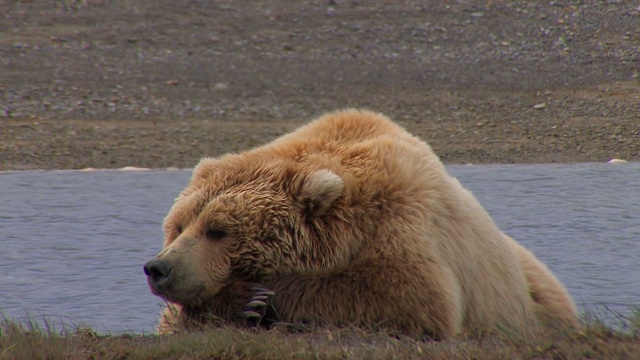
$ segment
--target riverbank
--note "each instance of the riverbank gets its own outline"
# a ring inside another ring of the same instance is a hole
[[[285,358],[308,359],[409,359],[418,358],[441,359],[583,359],[587,358],[606,359],[629,359],[640,352],[640,336],[636,324],[625,333],[593,322],[580,332],[569,332],[558,331],[551,334],[532,334],[525,338],[507,334],[481,340],[469,339],[452,339],[444,341],[419,341],[382,332],[371,332],[355,329],[288,329],[284,327],[269,331],[253,331],[230,327],[211,329],[201,332],[168,336],[140,335],[131,334],[119,335],[101,335],[90,329],[78,328],[61,335],[48,329],[21,327],[16,324],[5,324],[0,331],[0,358],[95,359],[200,359],[204,358],[227,359],[281,359]]]
[[[4,23],[0,29],[0,170],[144,167],[192,167],[199,158],[253,147],[270,140],[327,111],[348,107],[361,107],[383,112],[429,143],[445,163],[533,163],[607,161],[612,158],[640,161],[640,80],[638,76],[640,53],[640,9],[627,1],[592,4],[484,1],[425,4],[403,1],[374,4],[346,1],[287,2],[279,1],[176,3],[168,0],[94,1],[14,1],[0,5]]]

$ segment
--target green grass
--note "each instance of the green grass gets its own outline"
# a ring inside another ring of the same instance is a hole
[[[384,359],[407,358],[452,359],[578,359],[591,358],[614,359],[630,359],[640,354],[640,310],[636,310],[630,318],[622,319],[624,326],[617,330],[605,325],[594,316],[584,316],[584,329],[578,332],[558,332],[532,335],[526,338],[505,335],[481,339],[466,339],[460,338],[437,342],[418,341],[381,332],[368,332],[358,329],[305,329],[282,326],[269,331],[257,331],[228,327],[213,328],[194,333],[165,336],[125,334],[117,335],[102,335],[84,326],[68,327],[58,332],[47,323],[42,327],[33,322],[22,324],[5,319],[0,327],[0,359],[346,359]]]

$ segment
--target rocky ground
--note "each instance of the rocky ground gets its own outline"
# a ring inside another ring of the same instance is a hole
[[[430,143],[446,163],[524,163],[604,161],[614,158],[640,161],[640,5],[633,1],[401,1],[333,1],[87,0],[0,1],[0,170],[138,166],[156,168],[193,166],[200,157],[257,146],[331,109],[363,106],[387,114]]]

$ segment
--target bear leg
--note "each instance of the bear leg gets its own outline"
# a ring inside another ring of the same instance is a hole
[[[525,275],[528,285],[530,295],[535,305],[536,315],[544,322],[548,325],[563,325],[575,328],[579,328],[579,320],[578,311],[568,292],[560,282],[543,263],[538,260],[531,252],[516,242],[511,238],[506,235],[505,236],[513,247],[517,255]]]
[[[369,328],[394,330],[420,338],[427,336],[433,339],[441,339],[453,336],[460,332],[462,321],[462,309],[460,291],[453,276],[444,276],[449,272],[440,264],[431,263],[426,260],[411,261],[392,259],[387,261],[375,260],[356,262],[343,269],[329,272],[287,274],[276,278],[269,284],[275,293],[272,299],[276,312],[281,321],[291,323],[322,324],[330,324],[338,326],[356,326]]]

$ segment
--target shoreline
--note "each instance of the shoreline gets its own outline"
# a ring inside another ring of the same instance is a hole
[[[155,121],[145,120],[68,120],[46,119],[2,119],[3,130],[0,134],[0,171],[13,170],[42,170],[99,168],[116,169],[128,166],[157,169],[170,168],[192,168],[202,157],[217,156],[231,152],[238,152],[262,145],[302,125],[307,121],[212,120],[192,119]],[[607,162],[613,159],[640,161],[640,121],[604,119],[598,127],[596,122],[583,122],[583,126],[561,129],[552,125],[552,133],[545,128],[531,128],[522,123],[503,128],[496,125],[482,125],[451,121],[398,121],[405,129],[429,143],[444,164],[533,164]],[[576,135],[561,134],[567,130]],[[629,135],[614,135],[621,132]]]
[[[23,172],[42,172],[46,171],[53,172],[99,172],[103,171],[118,172],[144,172],[185,171],[192,171],[195,167],[186,167],[180,168],[176,167],[158,168],[150,168],[131,166],[126,166],[118,168],[96,168],[92,167],[84,168],[40,169],[36,168],[30,169],[14,169],[0,170],[0,174],[6,173]],[[581,162],[551,163],[477,163],[455,164],[444,163],[444,167],[490,166],[505,167],[514,166],[512,167],[529,166],[559,166],[604,165],[614,165],[623,166],[623,164],[636,164],[640,162],[614,158],[608,161],[600,162],[595,162],[591,161]]]

